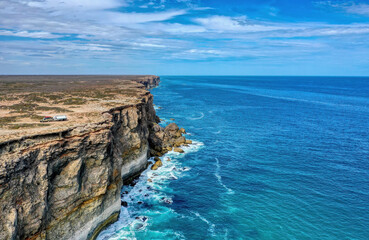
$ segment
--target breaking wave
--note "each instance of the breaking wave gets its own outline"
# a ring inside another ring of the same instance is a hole
[[[234,194],[234,191],[233,190],[229,188],[223,183],[222,178],[219,172],[220,172],[220,167],[218,158],[214,158],[216,159],[216,169],[214,174],[217,179],[218,183],[224,188],[226,189],[228,194]]]
[[[153,158],[149,159],[150,165],[141,175],[138,180],[135,181],[133,186],[124,186],[121,191],[121,202],[127,204],[127,207],[122,207],[119,220],[100,233],[98,240],[103,240],[112,239],[116,240],[121,239],[130,239],[128,240],[142,239],[142,236],[156,236],[160,235],[162,239],[185,239],[182,233],[176,232],[169,229],[165,231],[161,232],[151,226],[160,221],[161,217],[170,218],[180,217],[171,206],[173,202],[172,190],[169,185],[171,181],[174,181],[186,175],[192,168],[183,166],[183,162],[179,160],[184,158],[186,154],[196,152],[203,147],[203,143],[195,141],[191,145],[181,147],[186,152],[183,154],[171,151],[166,154],[161,158],[163,166],[156,171],[150,170],[153,163]]]

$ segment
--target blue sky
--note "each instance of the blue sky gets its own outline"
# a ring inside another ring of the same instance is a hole
[[[107,0],[1,0],[0,4],[0,74],[147,74],[170,75],[320,75],[349,76],[369,76],[369,2],[361,0],[345,1],[265,0]]]

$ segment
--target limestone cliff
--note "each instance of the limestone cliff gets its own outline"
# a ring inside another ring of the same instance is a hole
[[[153,105],[153,96],[148,92],[141,97],[141,102],[112,108],[102,113],[102,121],[79,125],[57,132],[53,132],[46,134],[34,135],[6,141],[0,142],[0,239],[94,239],[101,230],[108,224],[117,220],[121,208],[120,191],[123,183],[139,175],[147,166],[147,159],[149,155],[161,155],[173,147],[183,144],[185,140],[177,126],[173,124],[164,129],[157,124],[159,119],[156,115]],[[153,78],[144,85],[148,87],[152,87],[159,83],[159,78]]]

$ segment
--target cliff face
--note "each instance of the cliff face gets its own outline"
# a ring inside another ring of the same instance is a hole
[[[86,124],[61,131],[4,142],[0,146],[0,239],[94,239],[104,226],[117,220],[121,208],[120,191],[124,181],[128,181],[142,172],[147,166],[147,158],[149,154],[168,151],[172,146],[179,145],[174,142],[184,142],[177,126],[171,137],[168,135],[170,131],[157,125],[158,118],[153,107],[153,96],[148,92],[142,98],[141,103],[116,107],[102,114],[104,121]],[[158,79],[146,85],[150,87],[158,83]]]
[[[152,75],[153,76],[146,76],[145,78],[141,78],[136,80],[135,81],[140,83],[144,85],[146,89],[147,88],[148,89],[158,86],[160,81],[160,77]]]

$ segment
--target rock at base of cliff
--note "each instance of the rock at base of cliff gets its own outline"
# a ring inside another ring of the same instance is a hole
[[[185,144],[192,144],[192,140],[188,140],[188,138],[185,142]]]
[[[161,159],[160,159],[157,157],[155,157],[156,162],[155,162],[151,168],[151,170],[156,170],[163,165]]]
[[[174,148],[174,152],[183,153],[184,153],[184,150],[180,148]]]

